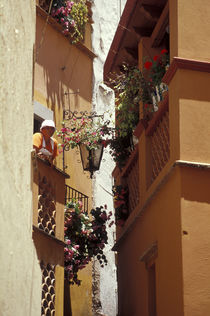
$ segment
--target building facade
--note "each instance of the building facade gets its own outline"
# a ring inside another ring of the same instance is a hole
[[[155,316],[208,315],[210,305],[208,280],[210,271],[209,222],[210,201],[208,192],[209,180],[209,150],[208,137],[209,131],[208,116],[210,101],[209,89],[210,77],[210,60],[208,52],[210,43],[208,39],[210,10],[207,1],[144,1],[128,0],[121,18],[104,67],[105,81],[114,71],[113,82],[125,62],[130,66],[136,65],[143,74],[157,63],[160,54],[169,53],[170,62],[165,69],[162,81],[167,87],[163,85],[165,91],[156,99],[150,98],[153,109],[152,114],[144,115],[148,105],[142,97],[139,104],[139,121],[134,132],[138,142],[123,168],[114,168],[113,175],[116,185],[122,185],[128,189],[129,193],[128,203],[129,215],[123,226],[117,228],[117,239],[114,249],[117,253],[119,316]]]
[[[1,90],[0,97],[1,101],[0,120],[0,149],[1,153],[0,166],[1,170],[0,175],[0,199],[1,203],[0,212],[0,222],[1,274],[0,301],[1,309],[0,314],[5,316],[16,315],[40,315],[41,309],[41,274],[36,251],[35,246],[32,240],[32,197],[31,164],[31,155],[32,143],[31,139],[33,131],[33,105],[32,101],[33,71],[33,48],[35,41],[35,6],[34,1],[21,1],[16,5],[10,2],[1,3],[1,26],[0,30],[1,36],[1,52],[0,56],[1,74]]]

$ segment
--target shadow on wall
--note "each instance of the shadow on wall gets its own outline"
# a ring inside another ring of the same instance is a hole
[[[193,168],[185,168],[186,167],[182,168],[181,178],[182,196],[185,200],[191,201],[195,201],[210,204],[210,196],[209,192],[210,184],[210,170]]]
[[[44,33],[44,20],[37,16],[36,43],[36,53],[35,80],[35,87],[42,95],[46,95],[47,105],[53,110],[56,103],[59,108],[64,108],[69,109],[71,104],[71,108],[82,110],[84,109],[83,102],[91,102],[92,98],[91,94],[92,92],[92,60],[81,51],[73,45],[71,45],[66,37],[61,33],[49,25],[46,26],[46,30]]]
[[[69,282],[66,280],[64,280],[64,315],[67,316],[72,316],[71,300],[70,295],[70,289]]]

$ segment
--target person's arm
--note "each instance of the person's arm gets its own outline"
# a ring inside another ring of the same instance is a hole
[[[58,144],[57,140],[53,139],[54,141],[54,147],[53,156],[52,156],[54,160],[58,155],[59,153],[58,148]]]
[[[42,137],[41,133],[35,133],[33,136],[33,147],[36,151],[37,154],[40,148],[41,148],[42,142]]]

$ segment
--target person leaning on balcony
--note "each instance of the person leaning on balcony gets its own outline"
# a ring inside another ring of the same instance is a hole
[[[53,138],[52,137],[55,131],[55,125],[54,121],[50,120],[44,120],[41,125],[40,132],[41,133],[35,133],[33,136],[33,147],[38,155],[39,156],[43,159],[48,160],[52,165],[52,163],[54,159],[58,154],[58,145],[57,141]]]

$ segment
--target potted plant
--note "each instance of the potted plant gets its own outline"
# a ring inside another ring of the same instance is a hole
[[[168,88],[166,84],[162,83],[162,79],[169,66],[169,56],[166,49],[162,49],[159,55],[155,55],[152,60],[147,58],[144,64],[144,77],[147,79],[150,93],[153,101],[154,109],[157,110],[158,108],[158,102],[162,101],[164,93],[164,92],[168,90]]]
[[[125,222],[129,215],[128,200],[128,188],[121,185],[115,185],[117,186],[113,186],[113,190],[114,202],[115,213],[116,225],[121,226],[123,226]]]
[[[63,29],[63,34],[67,36],[71,35],[72,40],[71,41],[73,44],[84,39],[85,26],[88,20],[88,8],[86,2],[86,0],[72,1],[64,0],[53,0],[52,5],[52,10],[51,8],[50,14],[56,21],[62,25]]]

